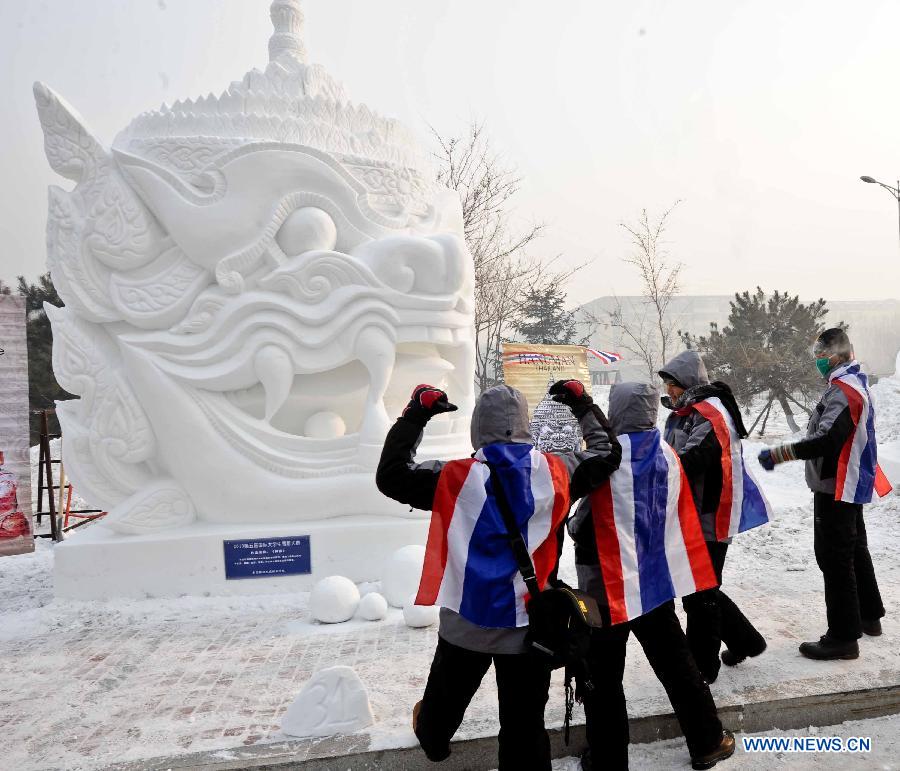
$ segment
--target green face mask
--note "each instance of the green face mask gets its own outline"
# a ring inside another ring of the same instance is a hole
[[[817,358],[815,362],[816,367],[823,377],[827,376],[828,371],[831,369],[830,363],[830,358]]]

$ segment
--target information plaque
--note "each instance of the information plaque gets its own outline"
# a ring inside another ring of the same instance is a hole
[[[223,540],[226,579],[263,578],[311,573],[310,537],[306,535],[242,540]]]

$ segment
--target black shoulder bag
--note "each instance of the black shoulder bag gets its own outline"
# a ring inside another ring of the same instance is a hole
[[[596,600],[587,593],[564,585],[541,590],[537,581],[534,565],[507,498],[506,493],[498,474],[491,464],[485,464],[489,467],[493,491],[518,568],[531,598],[527,608],[529,624],[525,645],[552,669],[566,667],[565,687],[566,696],[565,741],[569,739],[569,725],[574,697],[571,682],[573,676],[585,691],[593,691],[587,660],[591,629],[603,627],[602,617]]]

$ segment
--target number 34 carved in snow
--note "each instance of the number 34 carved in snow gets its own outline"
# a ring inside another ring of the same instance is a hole
[[[318,682],[311,686],[309,692],[310,708],[309,719],[311,728],[317,729],[332,728],[337,729],[349,723],[355,722],[357,716],[353,711],[348,702],[348,685],[346,679],[338,677],[332,682]]]

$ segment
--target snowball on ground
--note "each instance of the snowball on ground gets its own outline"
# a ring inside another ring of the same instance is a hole
[[[382,592],[390,605],[399,608],[403,608],[410,594],[417,591],[421,576],[425,554],[425,547],[421,545],[409,545],[396,550],[386,561],[382,573]]]
[[[403,613],[404,621],[408,627],[415,628],[422,628],[431,626],[437,622],[439,617],[439,608],[436,606],[424,606],[415,604],[415,595],[411,595],[407,600],[403,608]]]
[[[310,594],[310,612],[315,620],[325,623],[338,623],[346,621],[353,617],[360,602],[359,588],[349,579],[342,576],[331,576],[318,581]]]
[[[385,598],[380,594],[376,592],[372,592],[364,595],[359,602],[359,614],[363,619],[371,621],[378,621],[382,620],[386,617],[388,609],[388,604]]]
[[[282,732],[291,736],[301,737],[325,736],[352,733],[373,724],[374,720],[366,689],[354,670],[346,666],[337,666],[318,671],[306,682],[294,702],[288,707],[281,724]]]

